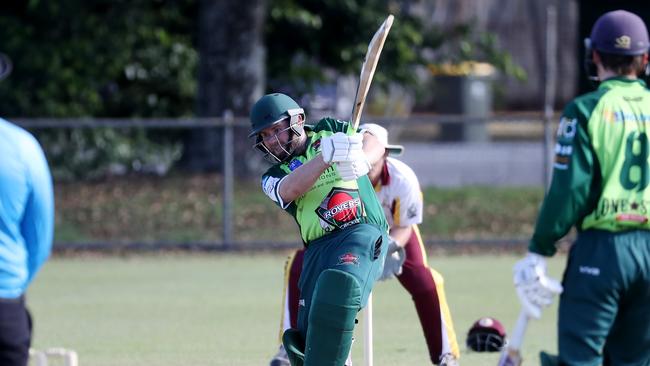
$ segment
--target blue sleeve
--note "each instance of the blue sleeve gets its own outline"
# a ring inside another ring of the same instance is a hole
[[[35,275],[49,256],[51,251],[54,227],[54,202],[52,180],[47,162],[43,152],[37,142],[33,140],[33,144],[28,150],[26,162],[28,166],[30,191],[26,204],[24,216],[21,223],[21,231],[24,238],[28,256],[28,284],[32,281]]]

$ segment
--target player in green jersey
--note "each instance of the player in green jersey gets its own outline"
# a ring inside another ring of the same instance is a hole
[[[283,341],[292,365],[343,365],[349,353],[357,311],[364,307],[375,282],[381,273],[388,246],[388,227],[383,209],[367,176],[370,167],[367,160],[376,160],[384,154],[384,147],[373,134],[347,133],[350,123],[329,118],[322,119],[314,125],[306,125],[304,112],[293,99],[283,94],[268,94],[256,102],[251,111],[252,133],[248,136],[256,138],[255,147],[264,153],[266,158],[275,164],[262,176],[262,188],[266,195],[296,220],[305,248],[303,269],[299,283],[300,293],[297,328],[284,332]]]
[[[596,91],[580,96],[565,107],[558,130],[552,184],[543,202],[529,248],[530,253],[514,267],[515,281],[522,304],[531,316],[539,317],[542,307],[549,304],[553,294],[546,281],[544,257],[556,253],[555,243],[575,225],[578,231],[578,238],[571,248],[563,280],[564,290],[560,298],[558,328],[559,356],[555,359],[542,355],[542,364],[579,365],[650,365],[650,187],[649,135],[650,123],[650,91],[639,77],[647,70],[649,43],[648,31],[642,19],[633,13],[617,10],[605,14],[597,20],[586,43],[589,61],[600,84]]]

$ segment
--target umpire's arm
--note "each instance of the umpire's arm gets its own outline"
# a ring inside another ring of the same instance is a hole
[[[21,224],[21,232],[25,241],[28,257],[28,284],[32,281],[35,275],[48,257],[51,251],[54,227],[54,202],[52,180],[46,158],[36,140],[32,140],[30,144],[25,144],[25,162],[28,173],[28,183],[30,187],[30,193],[27,200],[24,214]]]

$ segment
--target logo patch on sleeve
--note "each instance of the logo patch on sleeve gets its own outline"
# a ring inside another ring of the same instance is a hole
[[[407,218],[411,219],[417,216],[419,212],[419,207],[418,205],[414,203],[408,208],[407,213]]]
[[[577,122],[578,122],[576,118],[570,119],[566,117],[562,117],[558,126],[557,135],[558,139],[562,139],[566,141],[572,141],[577,131]]]
[[[267,176],[263,179],[262,184],[262,188],[265,194],[270,197],[273,201],[277,201],[277,199],[275,195],[275,189],[277,185],[280,180],[279,178]]]

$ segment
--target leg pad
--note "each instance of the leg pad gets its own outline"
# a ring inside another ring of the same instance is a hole
[[[308,322],[304,365],[308,366],[321,365],[343,365],[348,355],[351,346],[356,316],[361,306],[361,290],[358,282],[355,277],[344,271],[329,269],[320,274],[315,287]]]

